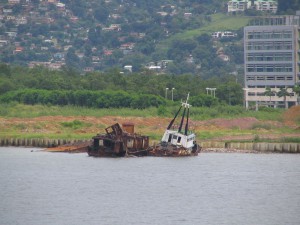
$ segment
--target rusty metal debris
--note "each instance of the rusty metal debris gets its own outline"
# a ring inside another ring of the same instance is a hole
[[[49,152],[62,152],[77,153],[86,152],[88,148],[88,146],[90,146],[92,142],[90,141],[81,141],[79,142],[71,143],[69,144],[61,145],[54,147],[52,147],[45,149]]]
[[[121,126],[117,123],[105,129],[107,134],[99,134],[93,137],[93,144],[88,147],[88,152],[89,156],[104,157],[114,157],[135,156],[147,156],[149,151],[149,136],[144,136],[134,133],[134,125],[128,123],[123,125],[123,130]]]

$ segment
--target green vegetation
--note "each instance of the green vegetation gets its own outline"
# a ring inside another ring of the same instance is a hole
[[[167,41],[178,39],[187,39],[194,38],[201,35],[205,34],[209,34],[218,31],[224,31],[222,30],[231,31],[239,30],[248,24],[251,18],[239,15],[233,16],[218,13],[210,16],[211,20],[211,22],[206,24],[203,26],[199,28],[191,30],[186,31],[172,36],[171,38],[167,39]]]
[[[143,110],[126,108],[109,108],[99,109],[75,106],[29,105],[25,105],[14,102],[8,103],[0,104],[0,116],[3,122],[0,125],[0,138],[39,138],[80,139],[89,139],[97,133],[104,132],[104,128],[110,125],[114,122],[120,122],[118,119],[129,117],[131,118],[145,118],[146,124],[140,123],[135,127],[139,132],[150,136],[152,141],[159,141],[165,128],[152,119],[159,117],[171,119],[178,109],[178,102],[169,102],[166,106],[152,107]],[[246,111],[240,106],[216,106],[214,107],[193,107],[191,111],[191,120],[195,122],[218,118],[229,119],[235,119],[249,117],[254,117],[260,120],[248,129],[242,129],[238,126],[225,128],[220,128],[214,122],[206,127],[195,130],[198,139],[203,141],[205,140],[216,139],[231,135],[231,140],[235,140],[235,137],[256,135],[254,139],[248,141],[255,141],[259,142],[267,140],[260,138],[260,134],[296,134],[300,132],[288,127],[279,127],[276,125],[279,120],[282,120],[283,110],[278,109],[271,112],[259,111],[258,112]],[[288,142],[298,142],[297,138],[286,138],[281,141]],[[103,116],[107,118],[102,120]],[[193,129],[193,124],[190,128]]]
[[[157,109],[153,107],[141,110],[136,109],[124,108],[117,109],[115,108],[111,108],[99,109],[83,107],[66,105],[66,106],[39,105],[25,105],[14,102],[6,104],[0,104],[0,116],[8,118],[33,118],[45,116],[91,116],[95,117],[112,116],[120,116],[127,117],[131,116],[142,117],[157,116]]]
[[[38,90],[26,89],[24,90],[12,91],[7,93],[0,97],[0,102],[8,103],[11,102],[17,102],[34,105],[34,104],[55,105],[70,105],[91,107],[98,108],[120,108],[122,107],[144,109],[153,106],[157,107],[160,105],[164,104],[165,100],[159,97],[153,95],[139,94],[130,94],[125,92],[119,91],[86,91],[82,90],[78,91],[52,90]]]
[[[70,122],[62,122],[60,123],[63,127],[70,128],[74,130],[82,128],[91,126],[91,123],[85,123],[81,121],[77,120],[74,120]]]
[[[96,117],[111,116],[134,117],[165,117],[172,118],[178,109],[178,102],[171,103],[167,106],[157,108],[155,107],[151,107],[146,109],[116,108],[108,108],[100,109],[83,107],[67,105],[67,106],[38,105],[26,105],[14,102],[10,103],[0,103],[0,116],[8,118],[34,118],[44,116],[92,116]],[[208,107],[193,107],[190,115],[193,120],[204,120],[218,118],[225,118],[229,119],[233,118],[250,117],[254,117],[260,120],[272,120],[277,121],[281,120],[282,113],[284,110],[280,109],[274,110],[272,113],[263,111],[247,111],[241,106],[227,106]],[[64,126],[68,128],[68,125]]]
[[[242,86],[236,83],[233,75],[217,78],[204,79],[199,76],[194,76],[189,74],[185,74],[176,76],[172,75],[164,75],[158,76],[154,73],[147,71],[140,73],[121,74],[118,69],[112,69],[106,72],[95,72],[82,75],[67,69],[60,71],[53,71],[40,67],[32,69],[8,66],[4,64],[0,64],[0,102],[9,102],[16,101],[20,103],[29,104],[72,105],[105,108],[109,107],[118,108],[124,107],[139,108],[146,108],[152,106],[158,107],[165,104],[165,97],[170,100],[172,87],[174,88],[173,95],[173,100],[178,100],[185,99],[188,92],[190,93],[192,103],[196,106],[209,106],[221,104],[238,105],[242,104],[243,93]],[[216,98],[214,99],[211,94],[206,92],[206,87],[211,87],[216,88]],[[165,88],[169,88],[167,94]]]

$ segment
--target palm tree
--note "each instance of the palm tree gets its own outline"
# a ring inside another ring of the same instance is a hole
[[[271,106],[271,97],[275,95],[274,94],[277,92],[271,90],[271,88],[269,87],[267,87],[265,92],[264,93],[265,96],[269,96],[270,98],[269,102],[269,106]]]
[[[287,88],[280,88],[280,91],[277,92],[277,95],[279,98],[284,97],[285,108],[288,108],[286,98],[286,96],[290,96],[290,94],[287,90]]]
[[[297,97],[297,103],[300,104],[300,85],[298,85],[300,84],[296,85],[293,87],[293,91],[294,91]]]

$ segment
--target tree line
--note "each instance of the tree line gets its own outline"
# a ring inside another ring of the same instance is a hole
[[[11,102],[17,102],[25,104],[29,104],[34,105],[34,104],[53,105],[71,105],[88,107],[101,108],[125,108],[144,109],[150,107],[157,107],[161,105],[165,104],[165,99],[159,96],[147,94],[128,93],[123,91],[95,91],[81,90],[77,91],[73,90],[46,90],[28,89],[20,90],[8,92],[0,96],[0,102],[8,103]]]
[[[59,91],[86,91],[104,94],[105,92],[114,93],[121,91],[128,94],[126,97],[133,98],[132,96],[156,96],[160,99],[179,101],[186,98],[186,95],[189,91],[191,98],[198,96],[194,103],[195,106],[209,106],[223,103],[233,105],[241,105],[243,101],[243,94],[242,85],[237,83],[234,76],[225,76],[221,78],[216,78],[204,79],[199,76],[189,74],[175,75],[163,74],[165,75],[157,75],[151,71],[145,70],[139,73],[122,73],[117,69],[112,69],[105,72],[94,72],[83,75],[69,68],[64,68],[59,71],[54,71],[41,67],[36,67],[32,69],[25,67],[15,67],[4,64],[0,64],[0,95],[9,95],[9,93],[22,93],[22,96],[31,92],[27,91],[23,92],[20,90],[29,89],[38,89],[40,93],[44,90],[47,95],[51,92],[45,91],[52,91],[51,93],[59,93]],[[62,100],[61,103],[54,101],[39,100],[39,104],[73,104],[75,101],[70,102]],[[208,88],[216,88],[215,93],[205,90]],[[17,98],[16,101],[23,102],[22,98]],[[63,94],[60,98],[65,99]],[[154,107],[156,103],[150,105]],[[131,102],[127,107],[131,104],[136,104]],[[90,103],[85,106],[91,106]],[[69,92],[63,92],[64,94]]]

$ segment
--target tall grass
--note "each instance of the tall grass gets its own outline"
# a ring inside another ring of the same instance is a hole
[[[83,107],[75,106],[68,106],[34,105],[25,105],[17,103],[9,103],[7,104],[0,104],[0,116],[5,117],[30,118],[45,116],[93,116],[97,117],[110,116],[122,116],[126,117],[133,116],[143,117],[150,116],[157,116],[157,110],[155,107],[149,108],[142,110],[127,108],[109,108],[99,109]]]
[[[110,116],[133,117],[163,117],[172,118],[178,109],[178,104],[169,106],[162,108],[157,108],[153,107],[141,110],[128,108],[109,108],[99,109],[74,106],[62,106],[40,105],[25,105],[17,103],[9,103],[5,104],[3,102],[0,106],[0,116],[3,117],[30,118],[45,116],[92,116],[97,117]],[[227,106],[220,105],[213,107],[192,107],[190,111],[191,120],[204,120],[216,118],[231,118],[250,117],[254,117],[260,120],[268,120],[281,121],[282,117],[283,109],[278,109],[270,111],[248,111],[240,106]]]

